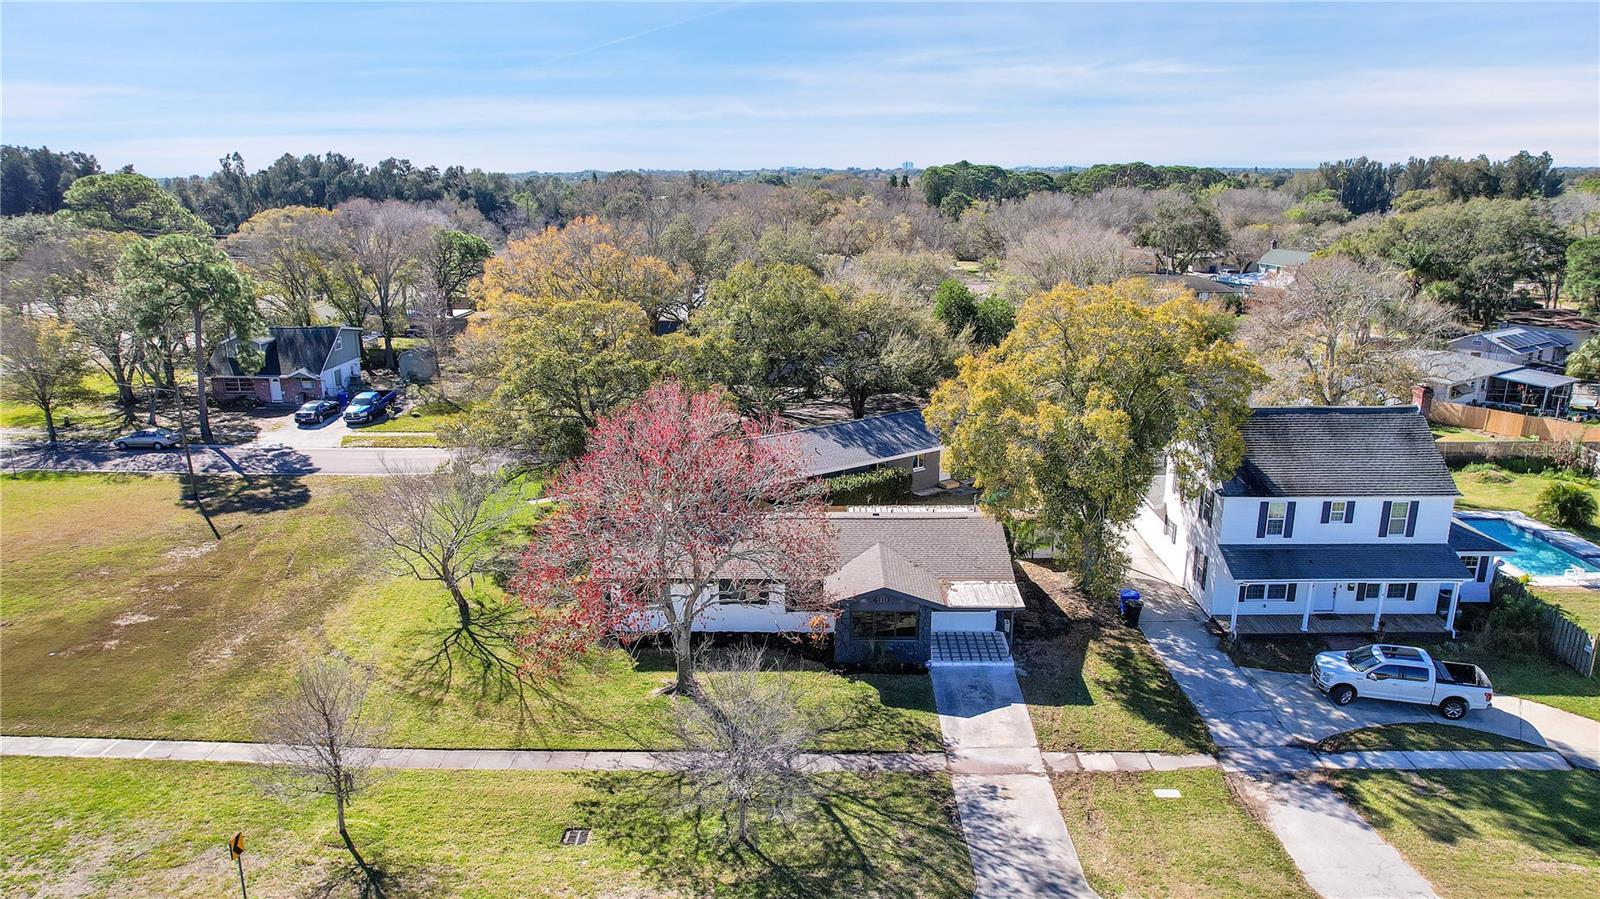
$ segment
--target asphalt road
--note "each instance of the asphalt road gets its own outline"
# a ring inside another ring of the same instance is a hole
[[[193,453],[196,472],[209,475],[376,475],[396,469],[431,469],[447,459],[448,450],[436,448],[389,449],[361,448],[298,448],[275,444],[252,443],[228,447],[194,447]],[[182,473],[186,469],[181,450],[122,452],[108,446],[64,446],[58,450],[28,445],[7,445],[1,451],[0,469],[7,471],[95,471],[137,473]]]

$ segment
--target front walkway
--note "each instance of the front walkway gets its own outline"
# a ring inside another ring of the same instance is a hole
[[[930,669],[961,825],[968,844],[976,878],[976,899],[995,897],[1093,897],[1057,802],[1012,665],[943,666]]]

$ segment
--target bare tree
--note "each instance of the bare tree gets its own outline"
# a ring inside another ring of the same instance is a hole
[[[485,571],[497,548],[496,538],[518,509],[518,501],[500,468],[470,451],[460,451],[432,472],[388,468],[375,488],[353,488],[349,495],[349,513],[370,544],[399,570],[420,580],[443,583],[456,605],[462,630],[472,629],[476,609],[463,587],[472,576]]]
[[[357,849],[346,826],[346,806],[373,783],[378,772],[375,767],[388,731],[385,715],[368,701],[371,671],[354,671],[348,663],[334,656],[302,659],[292,687],[268,717],[263,732],[270,766],[265,769],[263,786],[268,792],[284,796],[307,795],[331,796],[335,802],[338,834],[365,877],[373,895],[383,897],[378,875]]]
[[[335,214],[347,250],[361,279],[384,338],[385,363],[393,365],[393,336],[404,327],[406,292],[415,274],[418,256],[426,248],[433,233],[447,226],[448,220],[443,213],[400,201],[391,200],[378,203],[359,198],[342,205]]]
[[[1244,338],[1274,376],[1268,391],[1271,400],[1329,405],[1371,404],[1406,397],[1418,374],[1416,350],[1430,348],[1451,326],[1451,317],[1445,308],[1422,297],[1409,297],[1402,275],[1339,257],[1313,260],[1299,270],[1294,281],[1280,293],[1262,296],[1244,325]]]
[[[1026,232],[1007,252],[1004,269],[1021,281],[1021,286],[1029,293],[1048,290],[1062,283],[1082,287],[1111,282],[1136,273],[1139,269],[1139,255],[1130,240],[1119,232],[1087,222],[1067,221]]]
[[[661,755],[667,767],[678,775],[676,800],[683,811],[720,822],[722,835],[731,843],[754,846],[760,824],[790,820],[800,801],[814,793],[814,781],[807,752],[824,728],[818,714],[807,708],[793,678],[774,676],[775,666],[768,663],[763,649],[747,646],[730,652],[722,663],[713,665],[696,701],[677,703],[673,734],[684,750]]]

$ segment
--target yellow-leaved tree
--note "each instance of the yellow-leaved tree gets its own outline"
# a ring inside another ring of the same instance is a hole
[[[1026,540],[1054,544],[1060,559],[1074,570],[1084,591],[1106,595],[1121,581],[1128,561],[1120,537],[1168,452],[1173,456],[1182,485],[1190,495],[1201,483],[1229,478],[1243,457],[1239,429],[1249,413],[1249,393],[1263,381],[1262,370],[1232,338],[1233,319],[1186,291],[1175,291],[1133,278],[1087,288],[1064,285],[1029,298],[1019,309],[1015,329],[995,348],[960,361],[958,375],[935,391],[926,416],[950,450],[952,469],[976,480],[982,504]]]

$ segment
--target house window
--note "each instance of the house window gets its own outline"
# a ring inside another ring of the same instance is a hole
[[[318,381],[312,380],[302,379],[300,383],[301,390],[306,392],[315,391]]]
[[[919,616],[916,611],[908,612],[854,612],[851,616],[851,633],[854,638],[866,640],[893,640],[917,638],[919,631]]]
[[[1252,584],[1241,587],[1241,600],[1246,601],[1271,601],[1275,602],[1294,601],[1295,595],[1294,584]]]
[[[1408,523],[1414,503],[1410,501],[1394,502],[1389,504],[1389,511],[1384,534],[1388,536],[1405,535]]]
[[[1357,585],[1355,597],[1356,601],[1368,601],[1375,600],[1379,597],[1382,585],[1378,583],[1362,583]]]
[[[1246,585],[1243,589],[1243,599],[1246,601],[1261,601],[1265,599],[1266,595],[1266,586],[1261,584]]]
[[[1391,600],[1404,600],[1407,595],[1408,584],[1403,583],[1391,583],[1387,585],[1386,594],[1386,599]]]
[[[925,455],[920,453],[913,456],[911,467],[914,472],[919,472],[925,470]]]
[[[1205,585],[1208,568],[1208,561],[1207,556],[1203,553],[1196,553],[1193,568],[1193,575],[1197,585],[1203,589]]]
[[[1478,556],[1470,555],[1464,555],[1460,557],[1464,566],[1473,576],[1474,580],[1477,580],[1477,574],[1480,562]]]
[[[1287,518],[1287,503],[1283,502],[1268,503],[1265,530],[1267,536],[1282,536],[1285,530]]]
[[[1205,525],[1209,526],[1212,524],[1215,505],[1215,497],[1213,491],[1207,490],[1201,494],[1199,501],[1199,518]]]
[[[769,600],[769,585],[763,581],[727,579],[719,579],[717,602],[724,605],[747,605],[758,606],[767,604]]]
[[[1330,503],[1329,521],[1335,523],[1345,523],[1348,505],[1345,501],[1334,501]]]
[[[1286,601],[1290,599],[1290,585],[1286,584],[1269,584],[1266,590],[1266,599],[1270,601]]]

